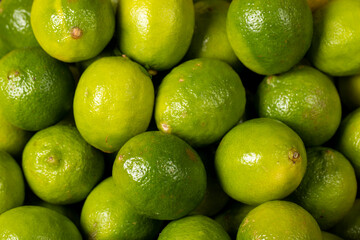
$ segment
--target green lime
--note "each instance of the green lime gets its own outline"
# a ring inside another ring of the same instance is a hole
[[[8,210],[22,205],[24,201],[25,193],[24,180],[21,169],[16,161],[7,153],[1,150],[0,151],[0,217],[3,212]]]
[[[103,181],[91,191],[83,206],[81,214],[81,225],[87,239],[106,239],[129,240],[153,239],[161,232],[162,221],[154,220],[138,214],[127,203],[121,195],[117,192],[117,188],[114,183],[111,176]]]
[[[239,121],[245,110],[245,91],[240,78],[234,70],[226,63],[215,59],[201,58],[188,61],[174,68],[162,81],[158,90],[155,106],[155,118],[158,129],[164,132],[173,134],[178,136],[194,146],[201,146],[210,144],[218,140]]]
[[[76,125],[81,134],[85,140],[95,147],[105,152],[113,152],[118,151],[125,142],[132,137],[146,130],[149,124],[152,115],[154,102],[154,90],[152,82],[147,72],[138,64],[125,57],[103,57],[90,65],[82,75],[76,89],[74,100],[74,114]]]
[[[49,56],[39,47],[34,48],[16,49],[9,53],[0,60],[0,93],[1,111],[7,121],[13,125],[24,130],[35,131],[42,129],[54,124],[62,119],[71,108],[73,95],[75,90],[75,83],[67,65]]]
[[[34,206],[22,206],[10,210],[0,215],[0,239],[38,239],[61,240],[81,240],[82,238],[80,232],[72,222],[68,218],[57,212],[44,207]]]
[[[333,226],[344,217],[353,205],[356,197],[357,189],[357,183],[354,170],[350,163],[341,153],[329,148],[319,147],[307,149],[307,157],[308,163],[306,172],[300,185],[291,196],[294,201],[308,211],[317,221],[322,230],[326,230]]]
[[[227,32],[230,43],[240,61],[251,70],[259,74],[267,75],[276,74],[287,71],[300,61],[304,56],[310,46],[313,32],[313,27],[312,16],[310,8],[305,0],[274,0],[270,1],[258,0],[235,0],[231,2],[227,17]]]
[[[265,118],[259,118],[246,121],[238,125],[228,132],[221,141],[216,152],[215,161],[215,166],[221,184],[224,190],[229,196],[238,201],[251,205],[259,204],[270,200],[281,199],[287,196],[297,188],[301,181],[305,173],[307,162],[305,147],[299,136],[287,126],[281,122],[277,120]]]
[[[0,59],[7,54],[7,53],[11,51],[10,47],[8,45],[3,38],[0,37]]]
[[[356,240],[360,239],[360,199],[356,199],[354,204],[350,210],[341,221],[337,223],[333,229],[330,231],[341,237],[347,240]]]
[[[199,156],[187,143],[176,136],[156,131],[139,134],[127,141],[117,154],[113,169],[113,175],[114,181],[119,190],[119,194],[123,196],[128,203],[139,213],[154,219],[165,220],[173,220],[185,216],[198,206],[202,200],[204,196],[206,188],[206,174],[204,166]]]
[[[340,98],[336,88],[329,77],[314,68],[308,66],[300,65],[285,73],[278,75],[273,75],[265,77],[258,87],[256,99],[258,111],[260,117],[274,118],[283,122],[297,132],[307,146],[314,146],[323,144],[331,138],[335,133],[340,123],[342,112]]]
[[[360,107],[360,74],[359,74],[351,76],[339,78],[338,83],[338,85],[340,97],[342,101],[348,109],[354,110],[356,108]]]
[[[75,127],[70,125],[56,125],[40,131],[35,134],[26,145],[23,154],[23,159],[22,164],[25,177],[31,189],[39,198],[50,203],[57,204],[68,204],[78,202],[86,198],[89,193],[96,184],[101,179],[104,168],[104,161],[102,153],[89,145],[81,136]]]
[[[315,219],[304,209],[294,203],[283,201],[270,201],[260,205],[249,212],[249,214],[245,217],[240,226],[236,240],[247,240],[270,239],[280,239],[303,240],[322,240],[322,233]]]
[[[112,4],[110,0],[94,0],[90,1],[86,0],[34,0],[31,11],[31,23],[36,39],[44,50],[50,55],[55,58],[65,62],[77,62],[92,58],[99,54],[109,42],[113,36],[115,28],[115,17]]]
[[[343,239],[333,234],[326,232],[322,231],[323,240],[343,240]]]
[[[192,0],[157,0],[139,1],[119,0],[117,19],[117,38],[120,51],[149,69],[158,70],[164,70],[172,68],[175,65],[183,58],[189,48],[194,30],[194,24],[195,20],[194,13],[194,8]]]
[[[162,231],[159,236],[158,240],[219,240],[230,240],[229,236],[219,223],[208,217],[200,215],[190,216],[177,220],[170,222]]]
[[[328,3],[314,12],[314,34],[310,50],[308,55],[314,66],[323,72],[333,76],[348,76],[360,73],[360,24],[358,24],[360,20],[360,1],[356,0],[333,0]]]

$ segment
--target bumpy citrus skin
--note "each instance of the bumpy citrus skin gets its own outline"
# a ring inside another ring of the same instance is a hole
[[[302,59],[305,54],[310,47],[313,31],[311,10],[305,0],[232,0],[228,13],[227,20],[227,32],[230,43],[240,61],[251,70],[257,73],[265,75],[275,74],[287,71]]]
[[[204,196],[206,188],[206,174],[204,166],[199,156],[187,143],[176,136],[156,131],[139,134],[132,138],[121,148],[116,157],[113,168],[113,179],[119,190],[129,204],[139,213],[154,219],[165,220],[173,220],[185,216],[191,211],[200,203]]]
[[[308,163],[306,172],[300,185],[291,196],[294,201],[308,211],[317,221],[322,230],[326,230],[333,226],[346,215],[354,203],[357,191],[357,184],[354,170],[349,161],[340,153],[330,148],[316,147],[316,148],[307,148],[307,157]]]
[[[105,57],[91,64],[82,75],[79,82],[75,93],[74,102],[74,116],[77,128],[86,141],[95,147],[105,152],[113,152],[118,151],[125,142],[132,137],[146,130],[150,122],[153,110],[154,100],[154,88],[151,79],[145,70],[138,64],[125,57]]]
[[[78,0],[74,1],[64,0],[34,0],[31,12],[31,23],[36,39],[44,50],[50,55],[55,58],[65,62],[76,62],[92,58],[100,53],[112,38],[115,28],[115,17],[111,1],[107,0]]]
[[[21,169],[15,160],[7,153],[3,151],[0,151],[0,216],[4,212],[12,208],[20,206],[23,204],[25,193],[24,181]]]
[[[360,199],[356,199],[354,204],[350,210],[340,222],[336,224],[334,228],[330,231],[333,232],[340,237],[341,237],[348,240],[356,240],[360,239]]]
[[[0,231],[0,239],[46,239],[69,240],[69,239],[76,240],[81,240],[82,238],[80,232],[70,220],[61,214],[47,208],[36,206],[22,206],[10,210],[0,215],[0,222],[1,226]]]
[[[117,191],[117,189],[111,176],[103,181],[95,188],[91,192],[84,203],[81,214],[81,226],[87,238],[92,239],[116,239],[120,240],[153,239],[158,235],[161,229],[162,223],[161,221],[154,220],[138,214],[131,207]]]
[[[153,0],[145,1],[119,0],[117,20],[117,38],[120,51],[141,64],[147,68],[155,70],[164,70],[169,69],[179,62],[186,53],[189,47],[194,30],[194,25],[195,19],[194,12],[194,8],[192,0]]]
[[[71,109],[73,96],[75,89],[75,83],[71,73],[67,65],[51,57],[40,48],[36,48],[16,49],[9,53],[0,60],[0,99],[2,112],[7,121],[13,125],[25,130],[36,131],[54,124],[62,118]]]
[[[311,60],[315,67],[324,72],[333,76],[348,76],[360,73],[360,24],[358,24],[360,20],[360,2],[357,0],[332,0],[321,8],[314,12],[314,34],[310,50],[309,51],[309,60]]]
[[[162,81],[159,87],[155,105],[155,118],[158,129],[164,132],[174,134],[185,140],[193,146],[201,146],[210,144],[218,140],[232,127],[239,121],[245,110],[245,91],[240,78],[234,70],[227,63],[214,59],[201,58],[188,61],[174,68]]]
[[[307,146],[316,146],[324,143],[330,139],[335,133],[341,121],[341,111],[342,113],[340,98],[336,88],[329,77],[314,68],[308,66],[300,65],[285,73],[278,75],[266,76],[257,89],[256,99],[258,111],[260,117],[274,118],[283,122],[297,132]]]
[[[2,0],[0,3],[0,35],[4,40],[10,50],[18,48],[40,46],[35,38],[30,22],[30,13],[33,2],[33,0]]]
[[[304,240],[322,240],[322,233],[315,219],[304,209],[294,203],[283,201],[270,201],[260,205],[251,211],[250,212],[241,223],[236,240],[246,240],[269,239],[281,239]]]
[[[45,201],[55,204],[70,204],[84,200],[91,190],[100,179],[103,173],[104,167],[104,161],[102,153],[89,145],[81,136],[75,127],[70,125],[56,125],[38,132],[32,137],[25,147],[23,154],[23,159],[22,164],[25,177],[30,187],[37,196]]]
[[[229,236],[222,227],[219,223],[208,217],[200,215],[190,216],[177,220],[170,222],[162,231],[159,236],[158,240],[180,240],[184,239],[191,240],[210,240],[208,239],[217,240],[230,240]]]
[[[297,134],[287,126],[281,122],[276,120],[263,118],[259,118],[246,121],[238,125],[228,132],[221,141],[216,152],[215,161],[215,165],[220,182],[224,190],[228,195],[236,200],[250,205],[259,204],[270,200],[281,199],[287,196],[297,188],[303,178],[306,168],[307,161],[305,148],[303,142]]]

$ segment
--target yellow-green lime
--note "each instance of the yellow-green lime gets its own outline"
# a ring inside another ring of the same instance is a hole
[[[309,212],[317,221],[322,230],[327,230],[333,226],[344,217],[353,205],[356,197],[357,189],[357,183],[355,173],[353,168],[349,161],[340,153],[330,148],[321,147],[307,148],[307,157],[308,163],[306,172],[301,183],[290,198]]]
[[[353,110],[359,107],[360,107],[360,74],[356,74],[358,75],[351,75],[353,76],[339,78],[338,83],[339,94],[342,101],[348,109]]]
[[[277,120],[266,118],[257,118],[243,122],[229,131],[221,141],[216,152],[215,161],[215,167],[221,184],[224,190],[229,196],[238,201],[251,205],[259,204],[267,201],[284,198],[294,191],[299,185],[305,173],[307,162],[305,147],[300,137],[291,129],[283,123]]]
[[[21,169],[17,162],[7,153],[1,150],[0,151],[0,217],[3,212],[8,210],[22,205],[24,201],[25,193],[24,180]]]
[[[152,115],[154,102],[154,90],[152,82],[147,72],[138,64],[125,57],[104,57],[91,64],[82,75],[76,89],[74,100],[74,114],[76,125],[81,134],[85,140],[95,147],[105,152],[113,152],[118,151],[125,142],[132,137],[146,130],[149,124]]]
[[[343,240],[343,239],[333,234],[326,232],[322,231],[323,240]]]
[[[341,221],[336,224],[334,228],[330,229],[332,230],[330,231],[341,237],[347,240],[356,240],[360,239],[360,199],[356,199],[354,204],[350,210]]]
[[[360,73],[360,24],[358,24],[360,20],[360,2],[357,0],[332,0],[314,12],[314,35],[312,41],[311,47],[308,54],[309,58],[316,68],[332,76],[348,76]]]
[[[3,38],[0,37],[0,59],[9,52],[11,51],[11,49],[8,45],[3,39]]]
[[[33,239],[70,240],[81,240],[82,238],[80,232],[72,222],[68,218],[57,212],[44,207],[36,206],[22,206],[10,210],[0,215],[0,239]]]
[[[188,216],[181,219],[170,222],[162,231],[159,236],[158,240],[185,240],[183,239],[190,240],[230,240],[229,236],[219,223],[212,219],[208,217],[200,215],[193,216]]]
[[[25,147],[23,154],[22,164],[25,177],[32,191],[41,199],[50,203],[57,204],[69,204],[81,201],[86,198],[89,193],[102,176],[104,168],[104,161],[102,153],[91,146],[83,139],[78,131],[74,126],[68,125],[55,125],[38,132],[32,137]]]
[[[265,77],[258,87],[256,99],[259,116],[280,120],[297,132],[307,146],[314,146],[323,144],[331,138],[335,133],[340,123],[342,110],[340,98],[336,88],[330,78],[316,69],[309,66],[300,65],[285,73],[277,75],[273,75]]]
[[[245,110],[245,91],[240,78],[236,72],[226,63],[216,59],[202,58],[187,61],[174,68],[162,81],[159,87],[156,99],[155,108],[155,118],[158,129],[166,133],[170,133],[178,136],[194,146],[202,146],[210,144],[218,140],[231,128],[239,121]]]
[[[305,210],[301,207],[291,202],[276,200],[278,201],[269,201],[258,206],[249,212],[240,225],[236,240],[247,240],[270,239],[280,239],[303,240],[322,240],[322,233],[315,219]]]
[[[111,176],[103,181],[93,189],[87,198],[83,206],[81,214],[81,227],[87,239],[106,239],[129,240],[154,239],[161,232],[162,221],[154,220],[138,214],[131,207],[124,199],[122,195],[117,192],[117,188],[114,183]]]
[[[170,220],[177,219],[186,215],[198,206],[202,200],[204,196],[206,188],[206,174],[204,166],[198,154],[186,142],[175,136],[157,131],[152,131],[139,134],[127,141],[117,154],[113,169],[112,176],[121,196],[139,213],[154,219],[165,220]]]
[[[42,129],[54,124],[62,119],[71,108],[75,87],[75,83],[71,73],[67,65],[51,57],[39,47],[12,50],[9,54],[0,59],[0,98],[2,114],[9,123],[24,130],[35,131]]]
[[[310,46],[312,37],[313,29],[312,14],[309,6],[305,0],[232,0],[227,17],[227,32],[230,43],[240,61],[249,69],[259,74],[268,75],[281,73],[287,71],[302,59]]]
[[[183,58],[189,48],[194,30],[194,25],[195,19],[194,12],[194,8],[192,0],[153,0],[143,1],[119,0],[117,19],[117,39],[120,51],[129,57],[143,65],[148,69],[157,70],[164,70],[172,68],[175,65]]]
[[[110,0],[94,0],[90,1],[86,0],[34,0],[31,11],[31,25],[33,29],[35,37],[43,49],[50,55],[55,58],[65,62],[76,62],[92,58],[99,54],[109,42],[113,36],[115,28],[115,17],[112,4]]]

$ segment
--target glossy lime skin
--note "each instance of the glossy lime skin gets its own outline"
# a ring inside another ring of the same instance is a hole
[[[234,70],[226,63],[216,59],[201,58],[188,61],[174,68],[162,81],[159,87],[155,105],[155,118],[158,129],[164,132],[174,134],[185,140],[193,146],[202,146],[210,144],[218,140],[232,127],[239,121],[245,110],[245,91],[240,78]]]
[[[344,154],[351,163],[355,170],[356,175],[359,180],[360,176],[360,107],[352,112],[347,116],[345,118],[341,123],[335,139],[336,141],[336,148],[343,154]]]
[[[183,58],[189,48],[194,29],[195,16],[194,15],[194,8],[192,0],[153,0],[145,1],[119,0],[117,20],[117,38],[120,51],[132,59],[149,69],[158,70],[164,70],[172,68],[175,65]]]
[[[55,58],[65,62],[76,62],[86,60],[96,56],[102,51],[112,38],[115,30],[115,17],[111,1],[107,0],[69,0],[34,0],[31,12],[31,24],[36,38],[42,48],[50,55]],[[79,31],[74,32],[75,28]]]
[[[236,200],[250,205],[259,204],[270,200],[281,199],[287,196],[297,188],[303,177],[306,169],[307,161],[305,148],[303,142],[297,134],[287,126],[281,122],[276,120],[265,118],[258,118],[246,121],[238,125],[229,131],[221,141],[216,152],[215,161],[215,166],[221,184],[225,192],[231,197]]]
[[[276,74],[287,71],[302,59],[310,46],[313,32],[312,21],[312,16],[310,8],[305,0],[232,0],[228,13],[227,20],[227,32],[230,43],[240,61],[247,67],[256,73],[265,75]]]
[[[165,220],[173,220],[185,216],[197,206],[202,200],[204,196],[206,188],[206,174],[204,166],[199,156],[187,143],[176,136],[156,131],[139,134],[132,138],[121,148],[116,157],[113,168],[113,179],[119,190],[129,204],[139,213],[154,219]]]
[[[315,219],[304,209],[294,203],[283,201],[270,201],[260,205],[254,209],[245,217],[240,226],[236,240],[246,240],[269,239],[281,239],[304,240],[322,240],[322,233]]]
[[[136,63],[125,57],[105,57],[96,61],[88,67],[81,77],[76,90],[74,98],[74,116],[77,128],[86,141],[95,147],[105,152],[114,152],[119,150],[124,143],[132,137],[146,130],[150,122],[153,110],[154,100],[154,88],[151,80],[148,74],[143,67]]]
[[[341,111],[342,113],[340,98],[336,88],[329,77],[314,68],[308,66],[300,65],[285,73],[278,75],[273,75],[265,77],[258,87],[256,99],[259,116],[280,120],[297,132],[307,146],[317,146],[322,144],[329,140],[335,133],[341,121]]]
[[[10,123],[19,128],[30,131],[36,131],[42,129],[58,122],[71,109],[73,96],[75,89],[75,83],[71,73],[67,65],[51,57],[40,48],[35,48],[15,49],[0,60],[0,99],[2,111],[6,120]]]
[[[86,200],[83,206],[81,214],[81,226],[87,238],[104,239],[131,240],[152,239],[158,235],[161,230],[162,222],[145,217],[136,213],[132,208],[117,191],[117,188],[111,176],[104,180],[91,191]]]
[[[311,62],[321,71],[333,76],[350,76],[360,73],[360,24],[358,24],[360,20],[360,2],[356,0],[334,0],[320,8],[314,12],[314,34],[310,50],[308,55]]]
[[[47,208],[36,206],[22,206],[10,210],[0,215],[0,222],[1,226],[0,231],[0,239],[45,239],[68,240],[70,239],[75,240],[81,240],[82,238],[80,232],[70,220],[61,214]]]
[[[308,211],[317,221],[322,230],[329,229],[344,217],[353,205],[356,197],[357,189],[357,184],[354,170],[349,161],[340,153],[333,149],[321,147],[307,148],[307,159],[308,161],[307,170],[301,183],[292,195],[292,199],[298,204]]]
[[[356,199],[354,204],[350,210],[342,220],[338,223],[335,226],[331,231],[340,237],[341,237],[348,240],[356,240],[360,239],[360,199]]]
[[[102,153],[91,146],[83,139],[78,131],[74,126],[68,125],[56,125],[40,131],[35,134],[26,145],[23,154],[23,159],[22,164],[25,177],[32,191],[41,199],[50,203],[57,204],[69,204],[78,202],[86,198],[89,193],[102,176],[104,168],[104,161]]]
[[[25,191],[24,180],[21,169],[16,161],[7,153],[3,151],[0,151],[0,216],[4,212],[12,208],[17,207],[22,205],[24,200],[25,195]]]
[[[2,0],[0,3],[0,34],[4,41],[7,45],[10,50],[18,48],[40,46],[35,38],[30,22],[30,14],[33,0]]]
[[[180,240],[184,239],[191,240],[230,240],[229,236],[222,227],[219,223],[208,217],[200,215],[196,215],[194,216],[190,216],[177,220],[170,222],[162,231],[159,236],[158,240]]]

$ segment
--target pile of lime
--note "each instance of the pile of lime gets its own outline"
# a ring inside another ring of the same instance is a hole
[[[0,0],[0,239],[40,239],[59,240],[80,239],[103,240],[257,240],[274,239],[299,240],[360,240],[360,197],[357,182],[360,178],[360,0],[116,0]]]

